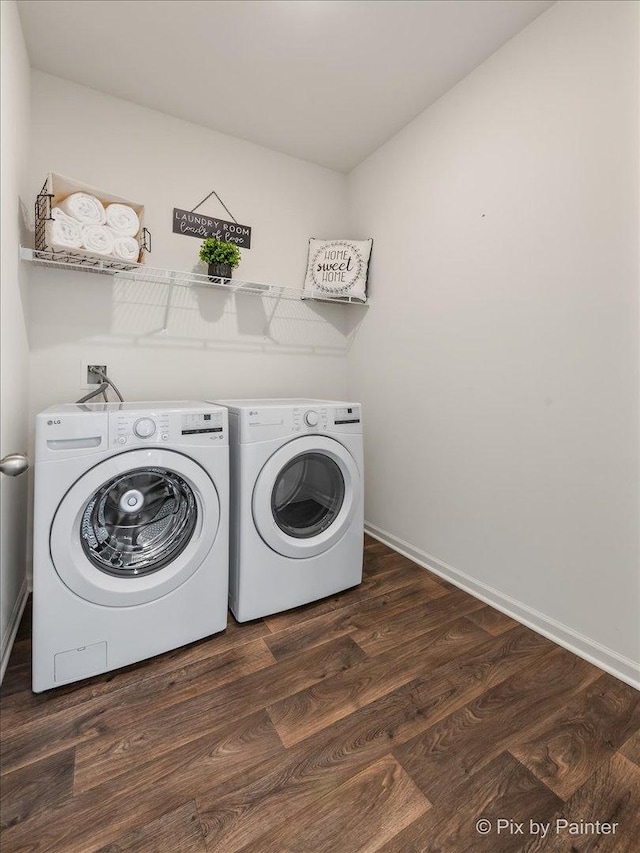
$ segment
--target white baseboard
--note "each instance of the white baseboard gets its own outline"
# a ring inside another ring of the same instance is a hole
[[[0,659],[0,684],[1,684],[7,667],[17,631],[28,599],[29,591],[29,585],[26,577],[22,585],[11,615],[7,629],[3,638],[1,658]]]
[[[610,649],[537,611],[492,587],[477,580],[370,523],[365,522],[365,530],[369,535],[420,565],[549,639],[640,691],[640,664]]]

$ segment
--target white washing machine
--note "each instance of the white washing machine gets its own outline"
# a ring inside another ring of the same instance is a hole
[[[223,630],[226,626],[228,590],[228,502],[229,458],[227,410],[204,402],[64,404],[47,410],[36,417],[33,601],[33,691],[38,692],[151,657]]]
[[[363,548],[363,456],[361,410],[360,404],[306,399],[219,400],[229,411],[231,482],[230,574],[230,608],[240,623],[310,602],[359,584],[362,578]]]

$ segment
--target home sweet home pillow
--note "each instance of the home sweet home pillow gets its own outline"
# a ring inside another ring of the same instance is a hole
[[[350,240],[318,240],[312,237],[309,242],[309,256],[303,294],[309,298],[321,298],[325,297],[349,299],[366,302],[366,290],[369,261],[373,243],[372,239],[362,241]]]

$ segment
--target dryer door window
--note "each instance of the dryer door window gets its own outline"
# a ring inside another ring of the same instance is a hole
[[[279,472],[272,493],[271,501],[274,518],[280,529],[287,535],[300,539],[312,538],[326,530],[334,521],[343,505],[345,494],[344,478],[338,465],[330,457],[320,453],[304,453],[291,461]]]
[[[276,552],[287,557],[305,559],[327,552],[350,530],[354,519],[361,508],[361,475],[355,460],[344,445],[334,439],[317,435],[307,435],[295,439],[278,448],[263,466],[255,482],[252,498],[253,520],[257,531],[265,543]]]
[[[177,557],[187,546],[196,527],[197,507],[194,493],[185,480],[173,471],[159,468],[140,468],[111,479],[96,491],[85,507],[81,520],[81,540],[84,551],[91,563],[103,572],[120,577],[134,577],[158,571]]]

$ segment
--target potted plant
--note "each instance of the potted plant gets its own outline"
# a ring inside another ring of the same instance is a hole
[[[236,244],[229,242],[221,241],[214,237],[208,237],[202,243],[199,254],[201,260],[208,264],[208,276],[219,278],[231,278],[232,270],[239,265],[241,258],[241,252],[239,248]]]

